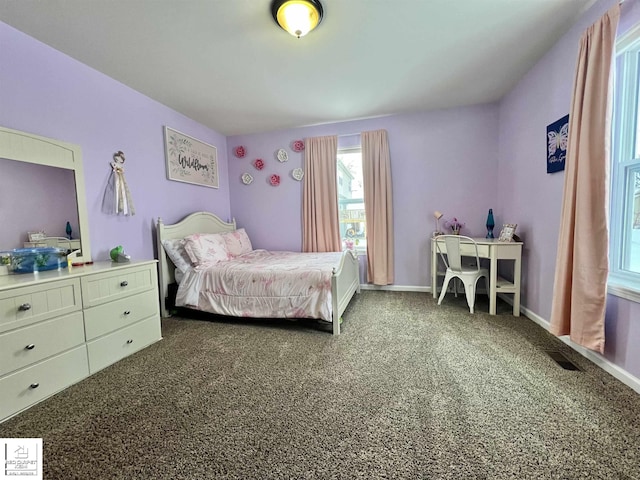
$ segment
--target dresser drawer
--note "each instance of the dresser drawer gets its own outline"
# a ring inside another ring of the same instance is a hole
[[[114,271],[106,271],[98,274],[82,277],[82,288],[83,304],[85,308],[95,306],[132,295],[138,293],[149,290],[157,291],[157,280],[156,263],[146,265],[114,268]]]
[[[0,419],[10,416],[71,385],[88,376],[88,368],[86,347],[84,345],[67,352],[16,372],[0,379]]]
[[[92,374],[121,359],[161,339],[160,319],[157,315],[93,341],[87,343],[90,371]]]
[[[129,325],[153,315],[159,316],[159,307],[157,293],[154,289],[146,292],[126,297],[112,302],[89,308],[85,312],[85,327],[86,339],[90,340]]]
[[[82,312],[75,312],[71,314],[5,333],[0,335],[0,376],[19,369],[75,347],[84,343],[85,339],[84,334],[83,316]]]
[[[58,281],[17,288],[0,292],[0,333],[80,310],[82,305],[80,283],[79,279],[67,279]]]

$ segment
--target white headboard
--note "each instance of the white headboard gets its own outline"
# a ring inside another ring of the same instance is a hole
[[[162,240],[173,239],[180,239],[195,233],[222,233],[236,230],[236,223],[234,218],[231,222],[225,222],[215,215],[207,212],[197,212],[189,215],[176,224],[170,225],[165,225],[160,217],[158,218],[157,225],[157,248],[159,263],[159,276],[160,292],[161,312],[163,317],[169,316],[165,306],[165,300],[168,294],[168,285],[176,281],[174,276],[175,266],[166,253],[162,245]]]

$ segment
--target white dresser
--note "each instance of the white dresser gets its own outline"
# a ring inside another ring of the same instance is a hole
[[[122,264],[103,262],[57,271],[0,276],[0,422],[131,354],[161,339],[156,260]]]

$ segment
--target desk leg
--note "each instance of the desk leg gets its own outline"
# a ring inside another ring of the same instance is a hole
[[[514,260],[514,280],[515,288],[513,308],[513,315],[517,317],[520,316],[520,306],[521,284],[521,259],[519,258]]]
[[[433,240],[431,242],[431,278],[432,290],[433,298],[436,299],[438,295],[437,290],[437,258],[436,249]]]
[[[489,286],[490,290],[489,295],[489,315],[496,315],[497,286],[497,256],[495,251],[493,251],[491,256],[490,263],[490,269],[489,273],[490,277]]]

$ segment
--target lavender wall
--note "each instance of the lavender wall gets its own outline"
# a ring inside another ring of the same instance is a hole
[[[158,216],[171,223],[196,210],[209,210],[225,218],[230,216],[226,138],[216,132],[201,125],[24,34],[0,22],[0,125],[80,145],[83,153],[90,234],[93,255],[96,260],[108,259],[108,250],[121,243],[134,259],[154,258],[154,223]],[[220,189],[214,189],[166,180],[163,134],[164,124],[218,147]],[[125,171],[136,209],[135,217],[107,215],[101,212],[101,201],[109,175],[112,154],[121,149],[126,155]],[[3,194],[20,202],[26,196],[24,186],[3,181]],[[20,225],[15,228],[21,230],[26,226]]]
[[[353,133],[386,128],[389,137],[393,187],[396,286],[425,287],[430,285],[429,237],[435,228],[433,210],[440,210],[449,218],[455,216],[467,224],[463,233],[485,236],[484,225],[489,207],[494,209],[497,223],[503,220],[503,215],[496,207],[499,186],[496,177],[498,148],[497,135],[498,110],[496,104],[354,121],[281,131],[265,134],[228,137],[231,210],[239,225],[246,228],[256,248],[301,250],[301,219],[302,183],[292,179],[290,171],[303,165],[303,154],[291,152],[291,144],[294,140],[323,135],[339,135],[339,146],[345,146],[354,139]],[[275,151],[283,147],[289,152],[289,162],[281,163],[275,159]],[[282,181],[279,187],[271,187],[266,180],[272,172],[281,175]],[[232,151],[239,144],[246,148],[247,156],[241,159],[234,157]],[[255,179],[248,187],[239,180],[243,172],[249,172]],[[258,171],[250,164],[257,158],[266,160],[265,170]]]
[[[569,112],[575,65],[580,37],[585,29],[599,18],[615,2],[607,0],[596,3],[520,82],[501,102],[499,110],[500,119],[498,181],[502,187],[499,191],[499,206],[506,216],[519,224],[518,229],[525,241],[523,268],[523,306],[548,323],[551,312],[564,173],[546,174],[546,126]],[[636,377],[640,377],[640,350],[630,346],[640,344],[640,305],[609,295],[606,322],[606,358]],[[623,6],[619,34],[640,18],[640,5],[636,2],[627,2]]]

